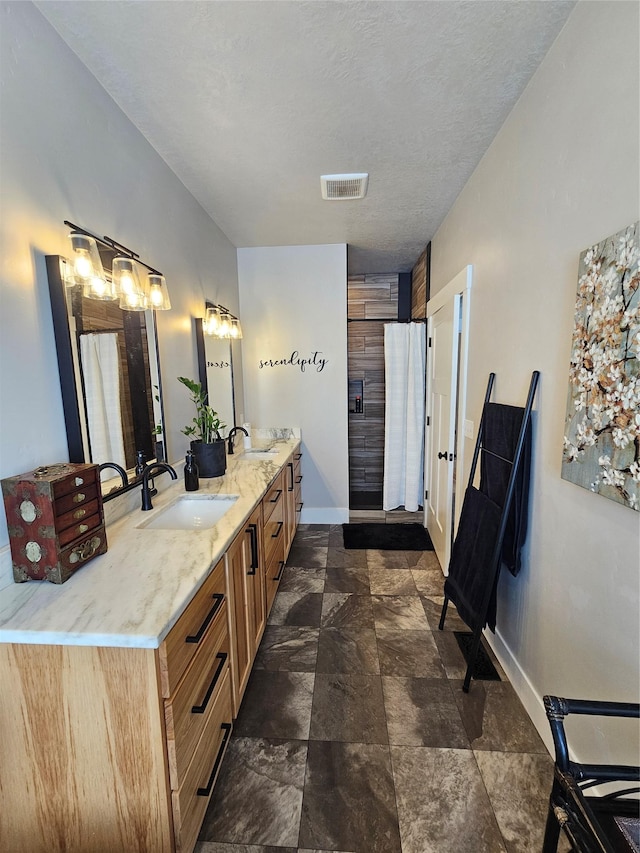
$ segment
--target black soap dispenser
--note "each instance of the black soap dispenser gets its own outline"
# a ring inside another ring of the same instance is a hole
[[[185,483],[185,491],[190,492],[199,490],[199,474],[197,464],[193,453],[191,450],[187,452],[185,459],[184,473]]]

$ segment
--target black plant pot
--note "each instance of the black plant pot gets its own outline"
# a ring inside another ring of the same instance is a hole
[[[191,442],[191,449],[194,454],[198,468],[199,478],[211,478],[224,475],[226,468],[226,443],[224,439],[220,439],[210,443],[206,444],[199,440]]]

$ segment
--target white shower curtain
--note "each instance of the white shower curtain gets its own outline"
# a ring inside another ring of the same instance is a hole
[[[425,402],[425,325],[418,323],[397,323],[384,325],[385,383],[385,433],[383,499],[383,510],[392,510],[404,505],[406,511],[416,512],[424,502],[423,479]]]
[[[92,460],[97,464],[107,461],[114,462],[126,468],[120,401],[120,377],[118,343],[117,333],[96,333],[80,335],[82,368],[84,377],[86,404]],[[112,472],[107,472],[107,476],[113,476]]]

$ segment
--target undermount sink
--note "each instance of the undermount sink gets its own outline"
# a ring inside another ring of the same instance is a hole
[[[194,530],[207,529],[214,526],[238,500],[239,495],[224,495],[203,494],[199,495],[184,495],[178,498],[171,504],[148,520],[144,521],[137,525],[138,528]]]
[[[266,455],[276,455],[279,451],[275,448],[252,448],[244,450],[242,455],[252,457],[250,456],[255,456],[262,457]]]

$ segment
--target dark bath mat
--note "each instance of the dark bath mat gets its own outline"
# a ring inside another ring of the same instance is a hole
[[[500,677],[494,665],[485,649],[482,640],[481,642],[473,674],[473,678],[477,680],[500,681]],[[468,665],[473,641],[473,632],[461,632],[455,631],[454,635]]]
[[[423,550],[433,550],[433,545],[426,529],[417,523],[357,523],[353,524],[343,524],[344,549],[406,550],[416,551]]]

